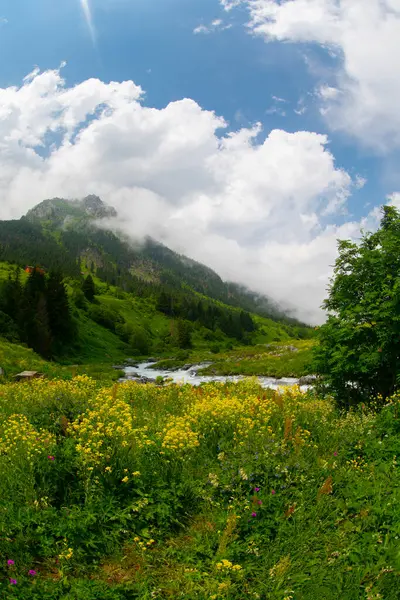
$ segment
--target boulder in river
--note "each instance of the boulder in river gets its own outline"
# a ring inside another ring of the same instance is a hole
[[[298,381],[298,385],[302,386],[307,385],[313,385],[317,379],[317,376],[315,375],[305,375],[307,376],[300,377]]]

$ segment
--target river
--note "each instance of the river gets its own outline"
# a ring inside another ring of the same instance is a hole
[[[151,369],[152,362],[144,362],[136,366],[130,366],[124,367],[125,377],[122,381],[127,380],[133,380],[140,378],[156,379],[157,377],[170,378],[176,383],[188,383],[195,386],[208,382],[236,382],[249,378],[245,376],[221,376],[217,375],[213,376],[208,376],[198,375],[197,371],[209,364],[192,365],[190,368],[171,371],[159,369]],[[295,378],[284,378],[278,379],[270,377],[262,377],[258,377],[260,384],[264,388],[279,389],[277,388],[292,386],[298,384],[299,380]],[[308,389],[309,385],[303,385],[299,388],[303,390]]]

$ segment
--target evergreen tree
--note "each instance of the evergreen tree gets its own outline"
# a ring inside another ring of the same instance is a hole
[[[82,290],[83,291],[86,298],[89,302],[93,302],[94,301],[95,293],[95,285],[92,276],[89,274],[86,278],[83,283]]]
[[[1,310],[14,320],[16,322],[18,322],[21,306],[22,296],[23,290],[20,279],[20,272],[18,267],[15,271],[14,277],[10,274],[7,281],[2,286],[0,297],[0,304]]]
[[[178,346],[183,349],[187,349],[192,347],[191,334],[191,327],[188,322],[178,318],[177,324],[177,328],[176,333]]]
[[[31,347],[36,351],[46,357],[50,355],[52,341],[47,308],[46,295],[46,285],[45,276],[35,268],[30,275],[25,286],[22,301],[22,305],[20,315],[20,327],[22,339]]]
[[[162,291],[159,297],[157,302],[156,309],[166,315],[172,315],[173,311],[172,306],[172,299],[170,295],[169,295],[164,291]]]
[[[54,271],[50,273],[47,283],[47,307],[49,320],[49,324],[53,338],[57,347],[59,347],[70,340],[73,335],[74,331],[73,321],[71,315],[67,292],[60,272]]]

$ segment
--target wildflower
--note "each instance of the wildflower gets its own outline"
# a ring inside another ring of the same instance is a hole
[[[142,474],[138,471],[134,471],[136,472],[132,472],[132,476],[137,477],[138,477]]]
[[[13,566],[15,564],[14,560],[9,559],[8,561],[7,559],[7,565],[9,566]]]
[[[260,490],[260,488],[259,487],[255,487],[254,490],[255,492],[259,492]]]
[[[126,483],[130,480],[129,479],[126,475],[121,481],[125,483]]]
[[[10,584],[13,585],[17,585],[17,580],[12,578],[10,578]]]
[[[333,454],[335,457],[338,456],[338,452],[336,450]]]
[[[260,500],[258,500],[258,504],[261,505],[262,505],[262,501]]]
[[[55,457],[50,455],[48,457],[49,460],[54,461],[55,459]]]
[[[256,512],[252,512],[251,516],[253,517],[257,517],[257,513]]]
[[[276,493],[276,492],[273,488],[271,491],[272,496],[273,495],[277,494]]]
[[[37,575],[37,572],[36,571],[31,569],[31,570],[28,571],[28,574],[33,577]]]

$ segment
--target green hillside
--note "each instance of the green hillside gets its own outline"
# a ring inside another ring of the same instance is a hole
[[[231,351],[235,348],[282,341],[292,338],[312,338],[312,329],[282,314],[278,314],[267,298],[260,309],[260,297],[237,286],[225,283],[213,270],[186,257],[181,256],[149,238],[140,246],[125,237],[118,237],[113,231],[97,227],[98,220],[115,218],[116,212],[94,195],[81,200],[68,201],[60,198],[44,201],[18,221],[0,221],[0,335],[10,342],[25,343],[44,357],[66,364],[119,362],[128,356],[140,357],[155,355],[160,358],[174,357],[179,350],[197,357]]]
[[[113,231],[95,226],[102,218],[108,227],[116,214],[115,209],[106,205],[97,196],[89,196],[81,200],[67,200],[58,198],[44,201],[28,212],[26,216],[17,221],[0,221],[0,260],[24,265],[32,263],[43,266],[47,269],[62,267],[64,273],[75,277],[80,275],[80,267],[89,268],[110,285],[115,285],[142,295],[161,288],[186,294],[190,291],[200,293],[226,304],[291,324],[297,324],[295,320],[286,315],[271,299],[248,290],[242,286],[223,281],[213,270],[187,257],[178,254],[149,237],[139,242],[123,236],[117,236]]]

